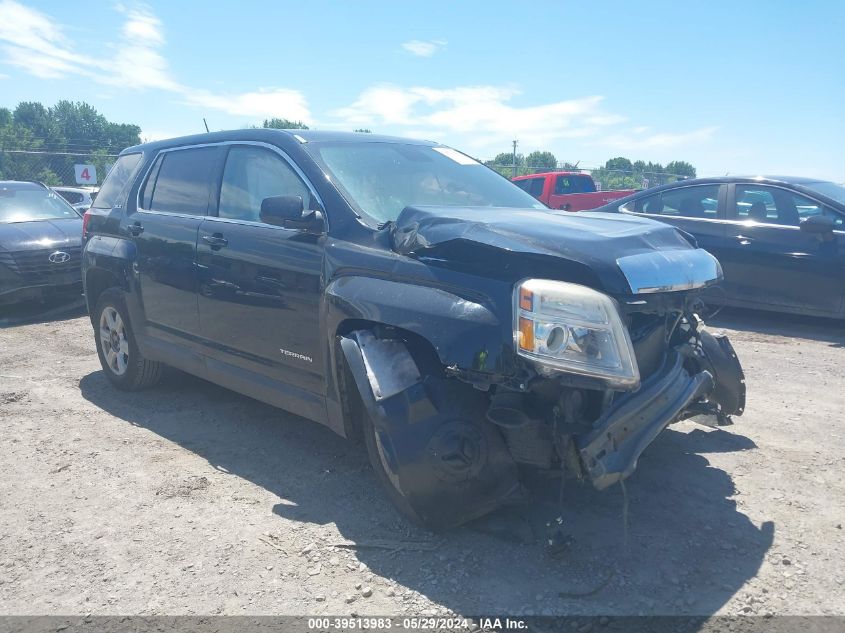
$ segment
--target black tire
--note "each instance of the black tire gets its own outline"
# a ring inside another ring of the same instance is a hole
[[[160,362],[148,360],[140,353],[129,319],[123,292],[117,288],[111,288],[100,294],[92,319],[98,356],[104,372],[109,381],[120,390],[135,391],[149,387],[159,382],[163,366]]]
[[[402,516],[411,523],[431,531],[440,532],[473,520],[496,509],[519,488],[518,473],[499,431],[485,419],[487,395],[453,379],[429,377],[424,378],[425,401],[418,399],[412,410],[403,405],[392,407],[384,413],[395,421],[402,419],[402,441],[395,443],[388,437],[384,437],[366,410],[361,417],[363,435],[369,458],[377,478],[387,497]],[[454,460],[456,439],[462,448],[463,459]],[[381,450],[384,439],[387,443],[387,451]],[[431,408],[426,412],[425,399]]]
[[[362,405],[360,409],[362,432],[369,460],[380,485],[388,499],[401,515],[412,524],[424,528],[429,529],[424,520],[413,508],[405,497],[393,482],[383,460],[378,443],[377,434],[370,416]]]

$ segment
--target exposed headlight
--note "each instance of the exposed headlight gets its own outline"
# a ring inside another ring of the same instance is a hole
[[[550,280],[530,279],[517,284],[514,294],[514,334],[518,354],[536,361],[544,366],[564,371],[602,379],[612,386],[633,389],[639,385],[640,378],[630,337],[611,297],[582,285]]]

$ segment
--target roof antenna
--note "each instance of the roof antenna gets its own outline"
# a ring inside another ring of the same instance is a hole
[[[206,132],[209,133],[209,129],[205,118],[203,116],[203,122],[205,126]]]

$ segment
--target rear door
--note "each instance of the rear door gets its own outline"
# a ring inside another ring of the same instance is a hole
[[[201,333],[197,305],[196,246],[198,230],[216,193],[214,186],[224,150],[219,146],[205,146],[163,151],[156,159],[140,191],[137,210],[128,216],[126,229],[134,238],[137,249],[137,261],[141,299],[146,320],[147,334],[152,337],[193,347]]]
[[[219,198],[219,209],[201,223],[198,243],[199,311],[209,370],[226,373],[226,383],[243,380],[258,388],[263,385],[285,396],[284,408],[314,420],[323,417],[325,387],[320,316],[323,237],[262,223],[260,217],[261,202],[270,196],[301,195],[307,210],[312,203],[312,191],[294,165],[281,153],[271,148],[249,144],[230,145],[223,172]],[[256,397],[271,399],[265,394],[255,392]]]
[[[725,231],[724,219],[727,193],[725,185],[715,183],[686,186],[668,189],[630,201],[621,208],[621,210],[640,214],[675,226],[693,235],[696,239],[700,247],[708,251],[719,259],[723,251]]]
[[[842,313],[845,291],[845,217],[817,201],[782,187],[752,183],[734,184],[730,197],[726,244],[722,259],[729,297],[746,305],[833,316]],[[830,215],[837,222],[837,230],[827,237],[809,234],[800,229],[801,221],[812,215]]]

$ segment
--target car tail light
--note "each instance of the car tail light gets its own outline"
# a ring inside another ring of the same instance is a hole
[[[89,224],[91,216],[91,209],[87,209],[83,215],[82,235],[82,239],[85,240],[88,238],[88,232]]]

